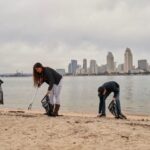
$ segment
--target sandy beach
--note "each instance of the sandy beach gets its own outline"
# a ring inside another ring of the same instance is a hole
[[[120,120],[114,119],[111,115],[106,118],[97,118],[96,115],[76,114],[72,113],[68,114],[63,114],[64,116],[54,118],[43,115],[43,112],[28,111],[18,110],[0,110],[0,150],[150,150],[150,116],[140,116],[128,115],[128,120]]]

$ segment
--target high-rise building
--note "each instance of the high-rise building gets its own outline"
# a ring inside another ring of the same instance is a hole
[[[78,68],[77,61],[78,60],[71,60],[71,62],[68,67],[68,73],[74,75],[76,74],[76,69]]]
[[[115,70],[115,66],[114,57],[112,53],[110,51],[107,56],[107,72],[109,73],[113,73]]]
[[[74,76],[76,73],[76,69],[78,68],[77,61],[78,60],[71,60],[72,68],[72,72]]]
[[[124,64],[119,64],[117,70],[117,72],[122,73],[124,72]]]
[[[90,74],[97,74],[97,65],[96,60],[90,60]]]
[[[145,71],[148,71],[148,64],[147,60],[138,60],[138,69],[141,69]]]
[[[68,73],[71,74],[72,74],[72,65],[73,64],[69,63],[68,68]]]
[[[79,65],[78,64],[78,68],[76,70],[76,75],[81,75],[85,74],[85,72],[83,68]]]
[[[126,48],[126,50],[124,56],[124,62],[125,60],[124,65],[124,71],[125,73],[129,73],[133,68],[133,56],[130,48]]]
[[[85,75],[87,72],[87,59],[83,59],[83,69]]]
[[[107,65],[102,65],[98,67],[98,74],[103,74],[107,72]]]
[[[148,70],[150,73],[150,65],[148,65]]]

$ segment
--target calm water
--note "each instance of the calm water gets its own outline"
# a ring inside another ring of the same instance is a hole
[[[63,82],[63,87],[61,95],[62,101],[62,105],[61,110],[65,112],[71,111],[72,112],[80,112],[93,113],[97,113],[99,100],[97,96],[97,88],[105,82],[113,80],[118,82],[121,87],[121,104],[123,112],[131,113],[136,114],[134,113],[141,114],[150,114],[150,76],[94,76],[90,77],[64,77]],[[32,78],[28,77],[26,78],[2,78],[5,83],[3,84],[4,98],[5,105],[0,107],[1,108],[20,108],[27,109],[29,104],[30,103],[35,92],[35,88],[33,88],[32,82]],[[40,101],[46,92],[48,85],[44,84],[39,90],[37,95],[36,100],[33,106],[33,109],[42,109]],[[106,102],[107,106],[111,100],[113,95],[110,95]]]

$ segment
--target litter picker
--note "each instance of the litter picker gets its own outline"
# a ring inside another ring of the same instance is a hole
[[[35,96],[36,97],[38,90],[38,86],[37,88],[31,102],[28,107],[28,110],[31,110],[33,104],[35,100]]]

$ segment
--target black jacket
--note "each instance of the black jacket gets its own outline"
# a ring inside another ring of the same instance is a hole
[[[119,84],[114,81],[112,81],[104,83],[101,87],[105,88],[106,90],[106,92],[104,96],[106,99],[110,94],[112,91],[114,94],[114,98],[116,98],[120,91],[120,89]],[[99,86],[99,88],[100,88],[100,87]]]
[[[50,91],[53,87],[54,84],[58,85],[60,81],[62,78],[62,76],[53,69],[48,67],[44,67],[44,70],[42,75],[44,80],[42,81],[45,82],[48,84],[49,84],[48,90]]]

